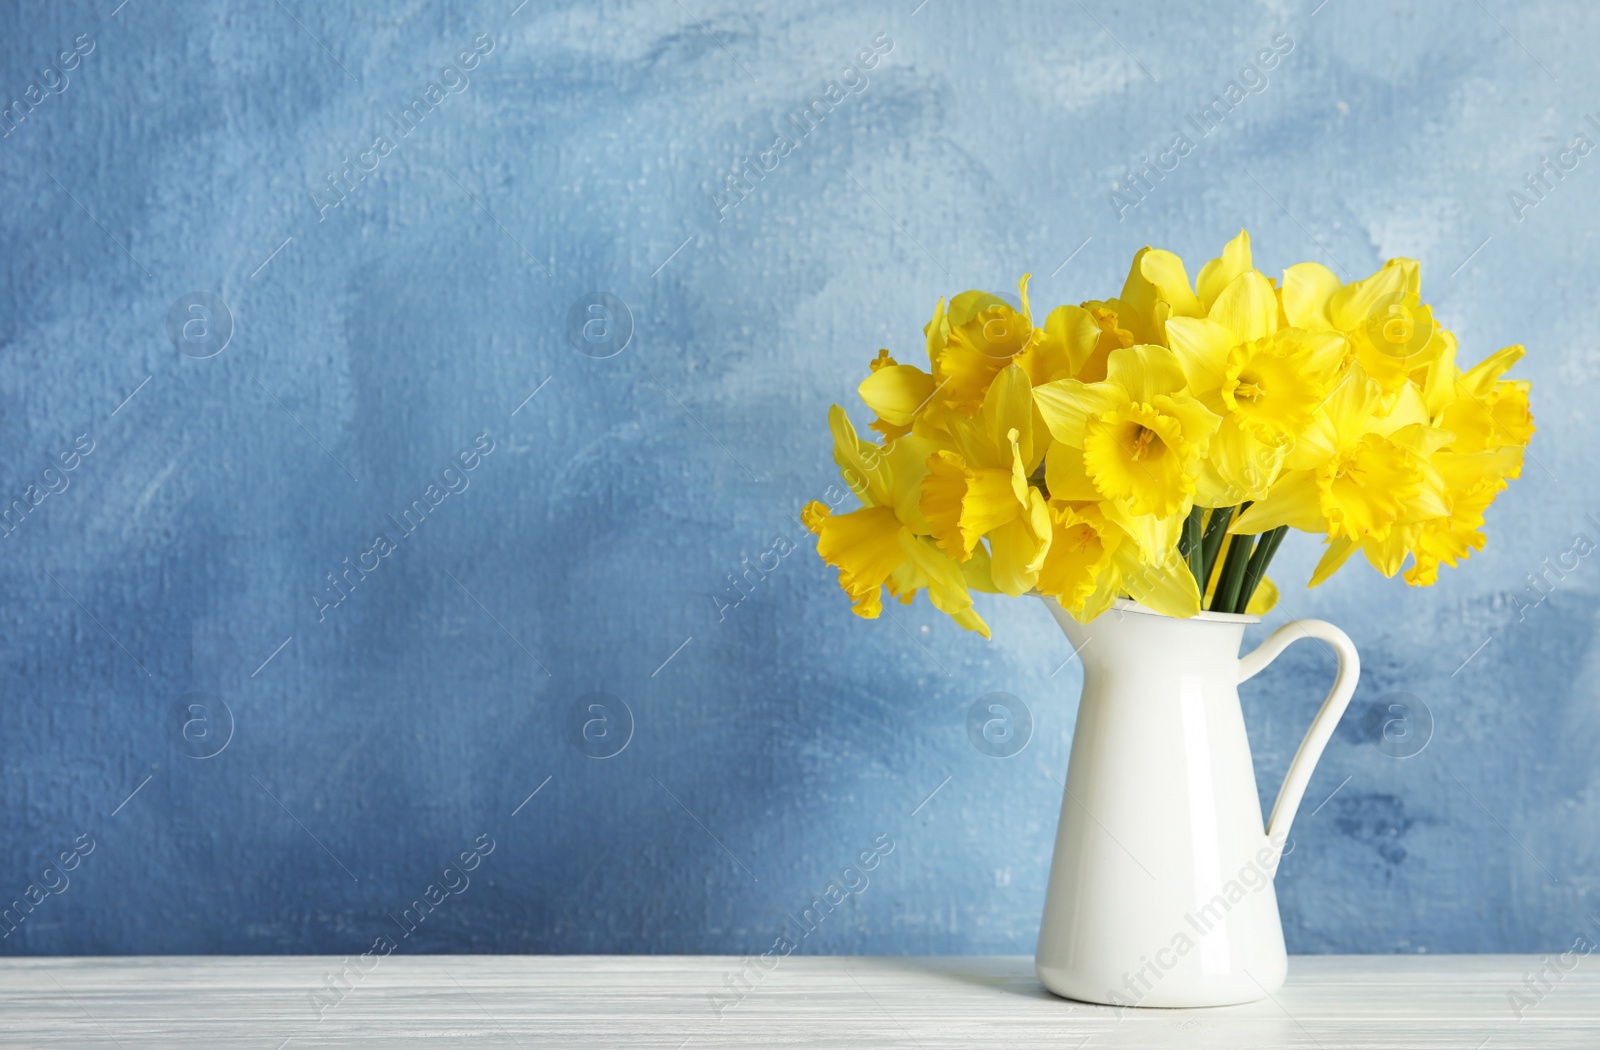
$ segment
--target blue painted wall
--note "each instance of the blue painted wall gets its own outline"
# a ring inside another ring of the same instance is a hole
[[[823,421],[882,345],[912,360],[936,298],[973,286],[1005,291],[1032,270],[1036,304],[1107,295],[1145,242],[1203,261],[1245,225],[1268,272],[1308,258],[1360,276],[1398,253],[1423,260],[1427,296],[1461,338],[1465,360],[1525,341],[1540,428],[1528,470],[1490,515],[1488,550],[1426,592],[1354,568],[1317,593],[1298,589],[1317,552],[1292,539],[1280,559],[1288,596],[1270,622],[1311,614],[1344,625],[1365,654],[1362,690],[1314,780],[1279,887],[1293,951],[1531,951],[1568,946],[1595,905],[1598,567],[1579,557],[1535,608],[1525,578],[1600,530],[1594,463],[1600,156],[1583,159],[1530,208],[1507,197],[1600,112],[1596,10],[1581,3],[1450,5],[1402,14],[1375,0],[1231,3],[1163,14],[1137,4],[866,4],[399,2],[355,4],[101,1],[5,6],[0,97],[28,102],[0,124],[0,499],[38,502],[0,542],[0,898],[47,894],[0,947],[6,953],[357,952],[387,934],[405,951],[740,952],[763,948],[864,851],[879,850],[869,880],[802,944],[803,952],[1030,952],[1036,932],[1081,671],[1038,603],[979,598],[995,641],[964,634],[924,605],[859,622],[795,521],[834,478]],[[1245,690],[1264,797],[1274,789],[1331,671],[1315,647],[1293,652]],[[1025,751],[996,760],[968,741],[967,708],[996,690],[1024,700],[1036,727]],[[760,152],[833,79],[848,97],[734,204],[723,175]],[[1185,120],[1272,42],[1293,48],[1221,126],[1202,137]],[[1394,693],[1435,720],[1427,749],[1402,761],[1374,746]],[[1187,131],[1196,148],[1137,205],[1117,207],[1129,170]],[[613,309],[581,338],[590,292],[615,295],[632,319]],[[729,576],[764,563],[737,605]],[[400,115],[435,83],[420,123]]]

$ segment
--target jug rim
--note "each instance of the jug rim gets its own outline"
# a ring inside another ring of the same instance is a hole
[[[1260,615],[1246,614],[1238,614],[1203,611],[1191,617],[1183,618],[1170,616],[1145,606],[1138,602],[1130,599],[1116,599],[1110,610],[1135,613],[1183,622],[1195,621],[1250,625],[1259,623],[1261,619]]]
[[[1191,617],[1183,618],[1170,616],[1150,608],[1130,599],[1116,599],[1108,610],[1096,618],[1096,622],[1112,611],[1129,612],[1181,622],[1204,622],[1247,625],[1259,624],[1263,618],[1259,615],[1249,614],[1237,614],[1203,611]],[[1055,598],[1035,590],[1029,592],[1032,596],[1037,597],[1046,603],[1061,608]]]

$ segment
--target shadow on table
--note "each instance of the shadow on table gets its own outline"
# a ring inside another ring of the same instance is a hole
[[[1028,999],[1060,1003],[1064,1006],[1116,1013],[1115,1008],[1081,1002],[1060,997],[1046,990],[1035,975],[1031,957],[884,957],[873,960],[879,972],[896,970],[937,978],[965,986],[983,988],[997,993]]]

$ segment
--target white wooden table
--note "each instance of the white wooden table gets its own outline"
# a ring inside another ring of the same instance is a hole
[[[783,959],[738,999],[723,977],[738,970],[741,960],[725,957],[390,956],[351,960],[331,992],[324,976],[342,969],[341,959],[321,957],[187,957],[0,959],[0,1047],[203,1047],[301,1050],[316,1047],[643,1047],[676,1048],[831,1047],[1048,1047],[1052,1050],[1107,1047],[1322,1048],[1600,1048],[1600,955],[1582,958],[1538,999],[1526,991],[1523,975],[1543,964],[1532,956],[1391,956],[1295,957],[1286,987],[1261,1004],[1204,1010],[1119,1010],[1059,1000],[1040,988],[1027,957],[976,958],[792,957]],[[1520,1019],[1508,995],[1523,995]]]

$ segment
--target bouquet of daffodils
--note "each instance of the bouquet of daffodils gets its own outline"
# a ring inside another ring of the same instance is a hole
[[[814,500],[801,513],[859,616],[877,617],[883,588],[905,604],[925,589],[932,603],[966,628],[990,635],[973,606],[971,591],[1049,595],[1085,623],[1125,596],[1170,616],[1265,612],[1278,595],[1265,570],[1290,527],[1323,537],[1325,551],[1308,584],[1318,586],[1359,550],[1377,571],[1423,587],[1484,545],[1484,511],[1520,469],[1533,429],[1528,382],[1502,379],[1525,349],[1507,346],[1466,371],[1457,365],[1457,342],[1421,300],[1417,262],[1394,258],[1367,279],[1347,285],[1316,262],[1292,266],[1277,283],[1253,268],[1249,236],[1243,231],[1191,281],[1179,256],[1147,247],[1137,252],[1119,298],[1056,307],[1037,325],[1022,278],[1019,309],[994,294],[971,290],[939,304],[925,330],[929,372],[880,352],[859,389],[878,440],[863,440],[840,406],[829,410],[835,460],[862,507],[844,514]]]

